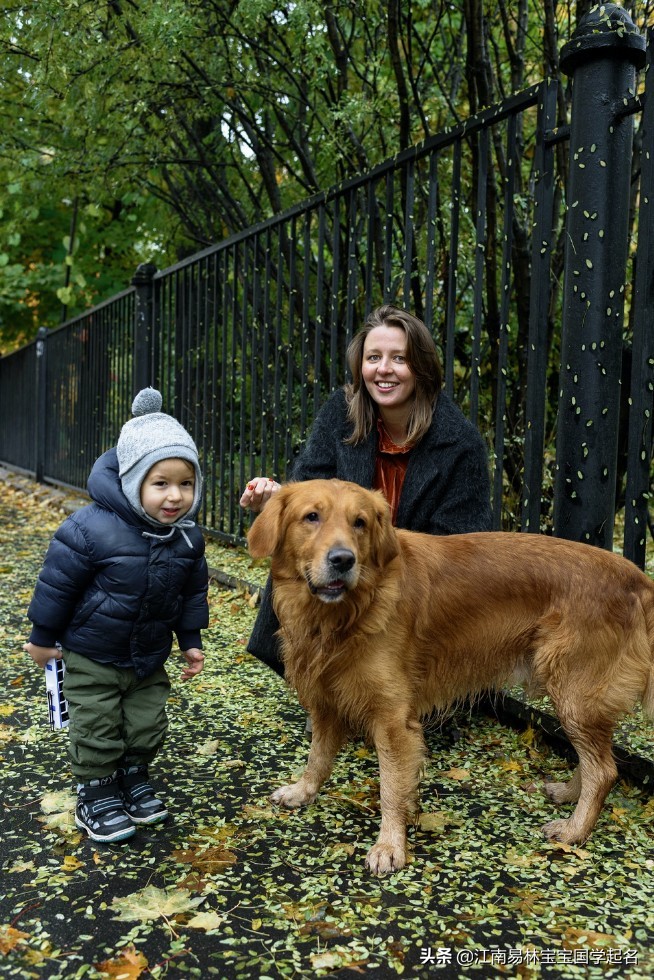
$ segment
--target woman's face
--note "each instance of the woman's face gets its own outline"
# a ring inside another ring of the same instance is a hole
[[[406,336],[403,329],[385,324],[371,330],[367,335],[364,343],[362,365],[362,377],[368,393],[383,414],[384,410],[394,411],[403,407],[408,411],[415,396],[415,377],[406,360]]]

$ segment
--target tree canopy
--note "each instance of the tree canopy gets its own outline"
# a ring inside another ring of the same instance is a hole
[[[156,0],[148,4],[135,0],[36,0],[13,4],[8,0],[0,30],[0,61],[4,93],[0,178],[0,351],[31,338],[40,325],[51,326],[127,286],[138,262],[148,260],[164,266],[361,171],[540,78],[558,73],[558,53],[591,3],[517,0],[345,0],[329,4],[311,0]],[[629,0],[624,6],[641,29],[651,22],[654,0]],[[562,86],[560,115],[566,119],[565,90]]]

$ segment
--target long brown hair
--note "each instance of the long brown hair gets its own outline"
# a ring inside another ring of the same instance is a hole
[[[365,323],[355,335],[349,345],[346,353],[347,363],[352,376],[352,382],[344,387],[348,409],[348,417],[354,427],[352,435],[344,441],[355,445],[367,438],[375,423],[378,411],[362,379],[362,365],[365,340],[370,331],[381,326],[398,327],[404,331],[406,339],[406,361],[415,378],[415,393],[414,402],[408,421],[407,443],[416,444],[429,429],[437,397],[443,385],[442,367],[433,338],[423,322],[410,313],[390,305],[384,305],[372,310]]]

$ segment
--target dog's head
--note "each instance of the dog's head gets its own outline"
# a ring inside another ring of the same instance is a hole
[[[392,526],[389,506],[381,493],[366,490],[355,484],[334,479],[289,483],[275,493],[255,520],[248,536],[248,546],[253,557],[273,557],[273,577],[302,578],[313,595],[328,603],[337,602],[357,587],[364,570],[381,569],[399,553],[397,538]]]

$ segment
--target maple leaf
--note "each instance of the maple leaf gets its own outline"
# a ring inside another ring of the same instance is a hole
[[[204,930],[206,932],[214,931],[220,928],[226,920],[225,917],[213,911],[207,912],[199,912],[186,922],[186,926],[191,928]]]
[[[172,857],[178,862],[192,865],[196,869],[205,873],[210,873],[219,871],[230,865],[235,864],[237,860],[236,854],[224,847],[211,847],[203,846],[173,851]]]
[[[204,756],[210,756],[215,755],[220,747],[220,741],[216,739],[207,741],[204,743],[196,750],[199,755]]]
[[[84,867],[84,862],[80,861],[73,855],[65,855],[62,866],[62,870],[67,873],[72,873],[80,868]]]
[[[13,950],[24,940],[30,938],[29,934],[18,930],[8,925],[0,925],[0,953],[7,954]]]
[[[518,772],[522,771],[522,765],[518,761],[514,760],[501,760],[501,766],[505,771],[509,772],[513,771]]]
[[[550,850],[559,851],[568,854],[572,854],[584,860],[590,857],[590,852],[581,848],[560,841],[553,840],[546,842],[549,846],[545,849]]]
[[[451,769],[444,773],[445,777],[458,781],[466,781],[470,779],[470,771],[466,769],[458,768],[455,767]]]
[[[136,980],[148,967],[148,961],[142,953],[138,951],[131,945],[121,952],[117,957],[95,964],[96,969],[110,977],[121,978],[121,980]]]
[[[441,833],[445,831],[447,827],[454,826],[460,826],[463,821],[455,816],[444,811],[437,811],[433,812],[423,812],[418,815],[417,824],[421,830],[432,833]]]
[[[175,916],[190,912],[205,900],[204,896],[192,897],[187,892],[177,889],[162,889],[149,885],[141,890],[121,898],[116,896],[112,901],[112,906],[117,912],[116,918],[123,921],[152,921],[161,918],[167,921]]]
[[[41,809],[45,815],[38,817],[39,821],[45,825],[47,829],[56,831],[63,835],[68,837],[72,834],[77,834],[77,829],[75,825],[74,814],[76,799],[69,791],[60,791],[44,795],[41,800]]]
[[[75,811],[76,798],[73,794],[66,790],[54,792],[45,794],[41,799],[41,809],[45,814],[59,813],[65,810]]]
[[[6,725],[2,724],[4,725],[0,725],[0,743],[4,742],[8,742],[12,740],[16,735],[16,729],[11,726]]]

